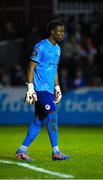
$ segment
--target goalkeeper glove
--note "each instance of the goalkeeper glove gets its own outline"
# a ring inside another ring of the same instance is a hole
[[[60,87],[61,86],[57,85],[55,87],[55,104],[59,103],[62,97],[62,93],[61,92]]]
[[[36,100],[37,102],[37,95],[34,89],[33,83],[26,83],[28,87],[28,88],[25,98],[25,102],[31,104],[33,104]]]

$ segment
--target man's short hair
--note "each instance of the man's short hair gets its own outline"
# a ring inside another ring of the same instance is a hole
[[[49,36],[51,32],[51,30],[53,30],[58,26],[64,26],[62,22],[56,19],[51,21],[50,21],[48,25],[47,26],[47,32]]]

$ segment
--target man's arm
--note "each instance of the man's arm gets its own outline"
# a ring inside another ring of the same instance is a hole
[[[55,86],[59,85],[59,81],[58,74],[57,72],[55,83]]]
[[[34,70],[36,67],[37,63],[32,61],[31,60],[27,69],[27,83],[32,83],[33,81],[34,74]]]
[[[36,67],[37,63],[35,62],[30,61],[29,65],[27,69],[27,83],[26,83],[28,87],[27,94],[26,92],[25,102],[29,103],[30,104],[31,104],[36,101],[37,101],[37,97],[36,93],[34,89],[33,81],[34,75],[34,71]]]

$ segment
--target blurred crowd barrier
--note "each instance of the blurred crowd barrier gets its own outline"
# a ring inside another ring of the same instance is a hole
[[[63,97],[61,103],[57,105],[57,108],[59,120],[59,124],[70,125],[103,125],[103,88],[100,89],[96,88],[85,88],[83,89],[73,90],[69,91],[63,95]],[[26,91],[26,89],[22,87],[21,88],[17,87],[19,88],[1,88],[0,93],[0,124],[24,124],[28,124],[33,120],[34,116],[34,105],[28,105],[24,103],[24,99]]]

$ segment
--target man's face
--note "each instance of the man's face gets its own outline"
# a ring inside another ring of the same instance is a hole
[[[64,32],[64,26],[58,26],[53,30],[53,34],[52,34],[54,38],[57,42],[59,42],[63,40]]]

